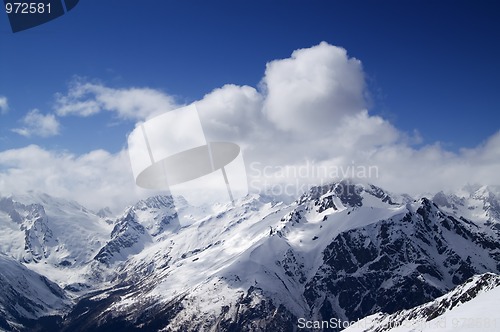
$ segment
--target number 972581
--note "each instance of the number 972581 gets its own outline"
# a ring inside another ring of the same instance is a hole
[[[42,2],[15,2],[11,3],[5,3],[5,9],[7,14],[50,14],[51,10],[51,4],[49,3],[46,4]]]

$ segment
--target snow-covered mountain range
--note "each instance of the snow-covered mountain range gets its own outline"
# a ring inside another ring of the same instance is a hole
[[[203,208],[190,206],[187,202],[167,196],[155,196],[139,202],[115,217],[107,210],[93,212],[76,203],[36,193],[0,198],[0,264],[33,284],[33,289],[25,287],[0,272],[1,281],[12,291],[0,294],[0,330],[28,330],[34,326],[46,331],[139,331],[301,331],[300,322],[329,321],[350,322],[367,317],[374,325],[388,315],[415,308],[446,294],[476,275],[491,276],[500,273],[500,191],[498,187],[468,187],[457,193],[439,193],[426,197],[395,195],[373,185],[343,181],[313,188],[290,205],[266,196],[250,195],[231,205],[217,205]],[[34,303],[24,307],[15,304],[13,294],[21,294]],[[40,299],[37,294],[53,294]]]

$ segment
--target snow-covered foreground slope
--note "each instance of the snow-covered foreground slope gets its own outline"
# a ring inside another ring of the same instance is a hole
[[[411,308],[441,296],[474,275],[487,272],[500,273],[500,246],[496,208],[499,200],[490,188],[482,187],[464,197],[439,193],[431,200],[392,195],[375,186],[345,181],[312,189],[291,204],[276,202],[272,198],[255,195],[246,197],[235,204],[196,208],[183,202],[175,208],[171,196],[157,196],[139,202],[116,217],[89,211],[77,204],[41,195],[0,199],[0,226],[6,235],[0,239],[0,250],[58,283],[76,303],[58,328],[67,331],[107,331],[115,329],[193,331],[203,330],[226,331],[252,331],[256,330],[291,331],[298,327],[299,319],[326,320],[333,318],[344,321],[356,320],[381,311],[390,313]],[[178,215],[191,222],[180,224]]]
[[[391,314],[377,314],[369,316],[352,324],[345,332],[404,332],[408,331],[421,332],[455,332],[474,331],[495,332],[500,330],[500,315],[499,311],[500,303],[500,276],[488,273],[475,276],[462,285],[450,292],[430,302],[408,310],[404,310]]]

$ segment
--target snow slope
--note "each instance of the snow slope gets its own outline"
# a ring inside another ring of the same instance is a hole
[[[452,332],[477,331],[492,332],[500,330],[500,315],[498,309],[500,305],[500,275],[488,274],[475,276],[445,295],[423,305],[407,310],[400,311],[390,315],[386,314],[374,314],[352,324],[345,332],[380,332],[384,331],[391,332],[403,332],[407,331],[422,332]]]

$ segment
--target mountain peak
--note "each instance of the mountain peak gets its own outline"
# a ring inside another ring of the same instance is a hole
[[[393,195],[379,187],[369,183],[357,182],[351,179],[346,179],[338,182],[333,182],[325,185],[312,187],[309,191],[301,196],[296,202],[300,204],[309,200],[316,200],[324,198],[328,196],[333,197],[337,197],[345,206],[354,208],[362,206],[363,198],[365,193],[378,199],[384,203],[391,205],[397,205],[393,196]]]
[[[146,198],[145,200],[141,200],[133,206],[139,210],[143,210],[149,208],[159,209],[166,208],[174,208],[175,206],[175,202],[174,198],[170,195],[157,195]]]

